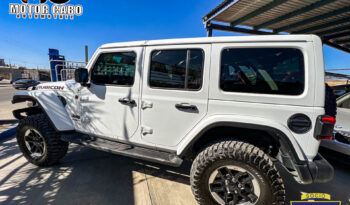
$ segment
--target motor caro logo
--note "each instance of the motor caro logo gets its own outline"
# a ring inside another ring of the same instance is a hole
[[[19,4],[10,4],[9,10],[9,14],[14,14],[17,18],[30,19],[34,18],[35,19],[69,19],[73,20],[75,16],[81,16],[83,13],[83,6],[78,4],[76,5],[67,4],[72,0],[19,0],[23,3]],[[52,5],[47,4],[49,1]]]
[[[55,4],[63,4],[68,2],[71,0],[51,0],[49,1]],[[40,0],[41,5],[42,4],[47,2],[47,0]],[[20,0],[24,3],[28,3],[28,0]]]

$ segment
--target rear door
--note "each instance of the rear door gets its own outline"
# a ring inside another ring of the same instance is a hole
[[[161,146],[176,146],[181,140],[207,113],[210,54],[211,44],[204,45],[185,45],[163,46],[151,46],[146,48],[145,55],[143,84],[141,112],[142,134],[143,140]]]

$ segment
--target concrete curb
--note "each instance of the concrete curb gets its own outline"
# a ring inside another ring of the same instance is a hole
[[[17,123],[13,125],[11,125],[11,126],[4,129],[0,130],[0,141],[1,141],[14,135],[15,135],[16,131],[16,130],[18,123]]]

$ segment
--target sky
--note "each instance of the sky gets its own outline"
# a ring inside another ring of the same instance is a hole
[[[106,0],[102,1],[92,0],[71,0],[68,4],[81,4],[84,9],[83,15],[77,17],[73,20],[21,19],[17,19],[15,15],[9,15],[9,3],[21,3],[21,0],[0,0],[0,58],[4,58],[6,63],[15,64],[19,66],[25,66],[29,68],[49,68],[48,48],[54,48],[59,49],[61,55],[65,55],[67,60],[78,61],[84,61],[85,58],[84,49],[85,44],[89,46],[89,56],[91,57],[97,48],[101,45],[106,43],[128,41],[162,39],[174,38],[203,37],[207,35],[201,18],[219,4],[223,0],[176,0],[172,1],[156,0]],[[326,69],[350,68],[350,54],[338,50],[324,45],[325,65]],[[228,32],[214,31],[212,36],[225,36],[242,35]],[[35,2],[40,0],[29,0],[29,2]],[[350,70],[342,73],[350,74]]]

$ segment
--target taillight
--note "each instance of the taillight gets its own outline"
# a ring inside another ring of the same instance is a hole
[[[335,124],[336,122],[336,118],[335,117],[327,116],[323,116],[321,119],[323,123],[328,123]]]
[[[336,118],[331,116],[325,115],[320,115],[322,116],[318,116],[315,127],[314,137],[318,140],[332,140],[334,137],[334,127],[336,122]]]
[[[332,140],[333,138],[333,136],[318,136],[317,139],[320,140]]]

